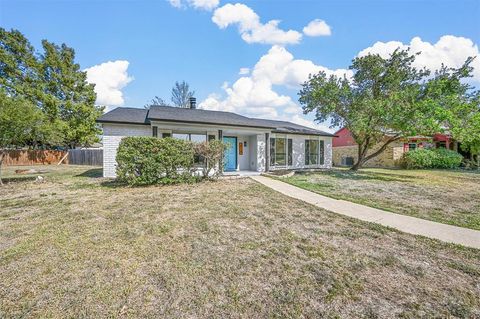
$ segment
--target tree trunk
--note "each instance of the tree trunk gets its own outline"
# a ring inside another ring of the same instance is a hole
[[[349,169],[356,172],[361,166],[361,159],[362,155],[361,146],[362,145],[358,144],[358,150],[357,148],[358,154],[357,152],[358,157],[357,158],[357,162]]]
[[[356,171],[360,168],[362,167],[362,166],[365,162],[365,157],[368,150],[368,141],[365,142],[365,147],[360,144],[358,144],[358,156],[357,161],[351,168],[352,171]]]
[[[2,170],[2,166],[5,154],[5,152],[4,151],[0,151],[0,186],[3,186],[2,175],[1,177]]]
[[[357,161],[351,168],[352,171],[356,171],[363,166],[364,163],[373,158],[379,155],[386,149],[388,145],[397,140],[401,137],[397,135],[394,135],[381,146],[378,150],[371,154],[367,156],[367,153],[369,149],[368,144],[369,143],[368,138],[362,151],[362,147],[359,143],[358,148],[358,159]]]

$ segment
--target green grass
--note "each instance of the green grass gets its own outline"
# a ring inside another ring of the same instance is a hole
[[[129,317],[253,318],[276,317],[339,317],[343,318],[384,317],[480,317],[480,251],[407,234],[374,224],[366,223],[337,215],[277,193],[249,179],[225,180],[188,185],[130,188],[100,177],[102,171],[96,168],[68,166],[64,167],[50,166],[43,183],[34,182],[35,175],[19,180],[11,167],[7,169],[8,182],[0,191],[0,318]]]
[[[480,230],[480,171],[442,170],[400,170],[378,169],[362,169],[357,172],[341,169],[334,169],[329,171],[302,173],[289,177],[280,177],[279,179],[302,188],[310,190],[329,197],[346,200],[389,211],[462,227]]]

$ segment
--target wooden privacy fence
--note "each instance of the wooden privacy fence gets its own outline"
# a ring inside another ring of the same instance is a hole
[[[103,149],[73,149],[68,151],[68,164],[77,165],[81,165],[102,166],[103,164]]]
[[[101,166],[103,165],[103,149],[75,149],[66,151],[44,150],[9,150],[4,158],[3,165],[7,166],[26,165],[39,165],[58,164],[63,159],[62,164],[82,165]],[[64,160],[63,158],[68,154],[68,155]]]
[[[27,165],[50,164],[56,164],[68,153],[65,151],[43,150],[12,150],[7,152],[6,156],[4,158],[3,164],[7,166],[22,165]],[[67,158],[63,163],[68,164]]]

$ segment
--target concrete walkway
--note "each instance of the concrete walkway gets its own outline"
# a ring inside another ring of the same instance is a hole
[[[454,226],[439,223],[413,217],[393,213],[343,200],[338,200],[323,196],[277,180],[262,176],[251,176],[252,179],[281,193],[294,198],[299,199],[329,211],[359,219],[364,221],[376,223],[394,228],[404,232],[436,239],[469,247],[480,249],[480,231]]]

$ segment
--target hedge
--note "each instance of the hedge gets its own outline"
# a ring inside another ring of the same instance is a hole
[[[190,182],[195,180],[195,176],[192,173],[194,162],[194,152],[192,143],[187,141],[171,138],[139,137],[125,137],[120,142],[116,158],[117,164],[117,179],[130,185],[167,184],[182,182]]]
[[[117,165],[117,179],[130,185],[169,184],[185,182],[194,182],[204,178],[218,177],[218,167],[223,155],[225,148],[225,144],[218,140],[207,142],[198,143],[172,138],[138,137],[125,137],[120,142],[116,157]],[[195,166],[194,164],[195,159],[200,160]]]
[[[463,158],[460,154],[454,151],[442,148],[437,149],[419,149],[412,151],[404,153],[402,160],[402,164],[404,168],[411,169],[424,169],[429,168],[448,169],[457,168],[461,165]]]

